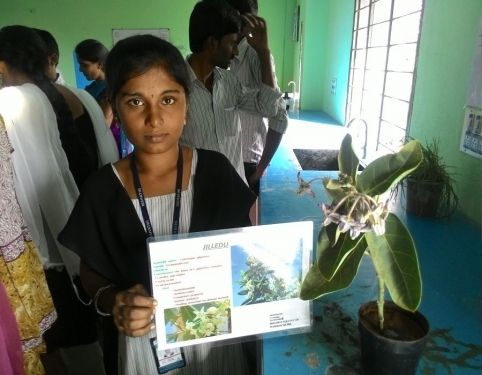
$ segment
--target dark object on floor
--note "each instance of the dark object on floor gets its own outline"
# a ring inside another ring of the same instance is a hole
[[[292,149],[295,155],[303,170],[321,170],[338,171],[338,150],[306,149]]]

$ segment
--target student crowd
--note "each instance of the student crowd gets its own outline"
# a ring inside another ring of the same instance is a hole
[[[273,61],[268,42],[266,21],[258,15],[257,0],[203,0],[195,4],[189,19],[189,39],[191,54],[185,58],[171,43],[151,35],[136,35],[117,42],[110,51],[96,39],[82,40],[74,49],[81,71],[91,83],[83,90],[67,86],[58,70],[59,49],[54,36],[47,31],[19,25],[5,26],[0,29],[0,371],[2,375],[33,374],[70,374],[94,357],[98,358],[99,374],[258,374],[259,348],[256,340],[241,342],[223,341],[222,345],[204,344],[169,352],[158,350],[155,345],[155,310],[157,302],[152,298],[146,240],[154,236],[251,226],[250,214],[259,194],[259,181],[276,150],[288,123],[285,106],[275,78]],[[89,353],[87,359],[78,353]]]

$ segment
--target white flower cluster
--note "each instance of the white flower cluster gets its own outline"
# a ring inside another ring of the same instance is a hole
[[[212,306],[205,310],[203,306],[200,310],[194,309],[194,316],[193,320],[187,320],[185,324],[185,332],[191,335],[195,338],[202,338],[217,335],[220,330],[227,330],[227,310],[223,303],[220,307]]]
[[[338,224],[338,228],[342,233],[349,232],[351,239],[357,238],[360,233],[364,233],[372,231],[377,235],[383,235],[385,232],[385,220],[388,214],[388,210],[387,203],[379,203],[366,194],[353,192],[344,197],[334,206],[328,206],[322,203],[321,207],[324,213],[325,217],[322,225],[327,226],[332,223]]]

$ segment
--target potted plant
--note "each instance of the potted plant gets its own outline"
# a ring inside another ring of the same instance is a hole
[[[417,169],[423,158],[420,143],[414,140],[407,143],[397,153],[380,157],[365,167],[361,174],[357,173],[359,161],[352,148],[351,135],[346,135],[342,142],[339,154],[340,172],[337,179],[324,179],[323,183],[327,192],[333,200],[330,205],[322,205],[324,219],[318,239],[316,260],[303,281],[300,295],[301,299],[310,300],[349,286],[355,277],[363,255],[368,254],[374,266],[379,288],[378,299],[362,306],[359,311],[359,327],[361,338],[362,365],[366,374],[407,374],[414,373],[428,328],[427,320],[416,311],[421,301],[421,277],[415,244],[408,230],[398,217],[388,209],[388,201],[383,198],[399,181]],[[300,179],[300,190],[308,191],[307,182]],[[385,301],[385,290],[389,293],[393,302]],[[375,344],[371,349],[364,344]],[[411,352],[415,346],[415,354],[413,358]],[[409,336],[404,335],[412,329]]]
[[[450,217],[455,211],[458,205],[458,198],[453,187],[454,181],[440,154],[437,139],[420,147],[422,148],[423,159],[419,167],[406,178],[406,211],[419,216],[441,218]]]

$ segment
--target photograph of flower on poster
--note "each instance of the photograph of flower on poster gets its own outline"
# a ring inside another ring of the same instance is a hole
[[[229,298],[220,300],[168,309],[164,310],[165,325],[166,331],[166,342],[171,343],[215,336],[231,333],[231,311]]]
[[[301,280],[302,268],[302,244],[299,240],[295,243],[277,243],[274,239],[269,249],[251,243],[248,247],[238,246],[233,246],[231,250],[233,282],[233,298],[234,306],[241,306],[289,299],[298,297]]]

